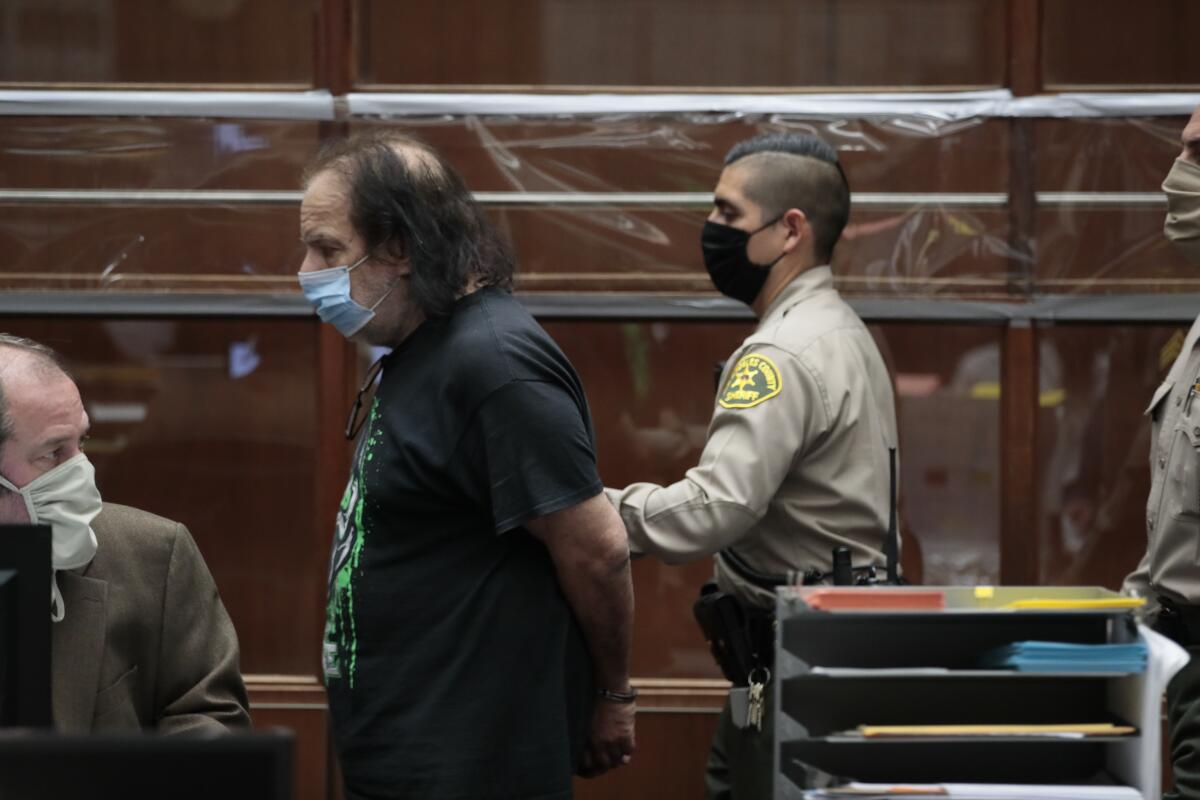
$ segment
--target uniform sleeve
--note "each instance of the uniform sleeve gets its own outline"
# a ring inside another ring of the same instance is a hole
[[[1148,603],[1153,604],[1155,600],[1150,588],[1149,575],[1149,565],[1150,555],[1148,550],[1138,565],[1124,580],[1121,590],[1123,594],[1147,598]]]
[[[249,727],[248,700],[239,668],[239,653],[236,633],[219,597],[215,583],[187,529],[179,524],[170,557],[163,611],[164,626],[155,692],[155,707],[159,710],[156,728],[163,733]]]
[[[549,381],[512,381],[489,395],[473,415],[460,450],[474,476],[483,501],[490,504],[496,533],[503,533],[519,526],[528,520],[568,508],[599,494],[603,488],[597,472],[593,440],[586,411],[565,388]]]
[[[700,462],[679,481],[666,487],[642,482],[608,494],[625,523],[633,551],[656,554],[668,563],[681,563],[716,552],[738,541],[766,512],[770,502],[795,462],[829,425],[828,400],[819,374],[795,357],[769,345],[759,345],[742,352],[724,378]]]

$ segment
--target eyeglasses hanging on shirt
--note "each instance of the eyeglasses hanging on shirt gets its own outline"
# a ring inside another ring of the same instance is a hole
[[[358,391],[346,422],[345,433],[345,439],[352,441],[356,439],[368,417],[371,404],[368,399],[373,399],[374,390],[383,367],[383,361],[387,354],[387,352],[376,360],[368,370],[365,378]]]

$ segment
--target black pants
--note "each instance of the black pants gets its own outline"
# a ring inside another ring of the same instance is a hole
[[[1174,777],[1174,788],[1164,794],[1164,800],[1200,800],[1200,645],[1187,645],[1191,659],[1174,677],[1167,688],[1168,738]]]
[[[1163,795],[1164,800],[1200,800],[1200,629],[1200,608],[1188,607],[1172,613],[1165,610],[1155,624],[1155,629],[1178,643],[1188,651],[1190,660],[1173,678],[1167,687],[1168,740],[1174,776],[1174,788]]]
[[[774,774],[773,754],[774,715],[773,704],[768,700],[764,709],[763,730],[739,729],[732,722],[729,700],[727,700],[718,722],[707,763],[705,781],[707,800],[771,800]]]

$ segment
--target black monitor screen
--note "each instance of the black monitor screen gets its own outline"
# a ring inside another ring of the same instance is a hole
[[[12,731],[0,733],[0,798],[7,800],[64,800],[68,798],[89,798],[133,800],[291,800],[293,793],[292,770],[293,737],[290,732],[241,733],[215,736],[138,734],[70,736]]]
[[[51,726],[50,675],[50,625],[51,529],[47,526],[21,525],[0,525],[0,727],[47,727]]]

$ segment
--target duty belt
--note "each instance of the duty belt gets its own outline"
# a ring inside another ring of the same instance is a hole
[[[818,585],[832,578],[834,584],[846,585],[855,584],[871,584],[877,582],[877,573],[885,568],[873,566],[852,567],[847,558],[844,564],[839,565],[835,559],[834,569],[828,574],[813,566],[803,570],[791,570],[780,574],[762,572],[752,567],[739,555],[730,548],[718,552],[717,556],[734,574],[744,581],[765,590],[770,591],[780,586],[809,585]]]
[[[715,582],[710,581],[703,586],[693,609],[694,615],[724,676],[736,686],[746,686],[751,675],[760,668],[773,666],[775,627],[775,617],[771,612],[744,604],[736,598],[720,591]]]
[[[1167,597],[1160,596],[1156,598],[1160,608],[1154,626],[1155,630],[1185,647],[1200,645],[1200,605],[1179,603]]]

